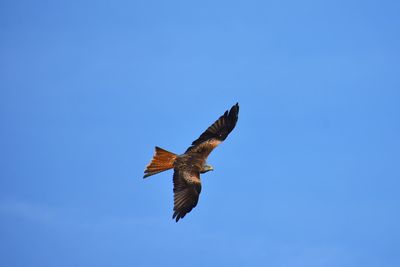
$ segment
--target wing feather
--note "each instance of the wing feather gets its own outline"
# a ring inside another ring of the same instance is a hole
[[[201,190],[201,185],[200,176],[199,172],[194,172],[189,170],[181,169],[175,169],[173,177],[174,189],[174,209],[173,218],[177,222],[193,209],[197,205],[199,197]]]
[[[223,141],[224,141],[236,125],[238,118],[239,106],[237,102],[229,111],[227,111],[221,116],[199,136],[199,138],[192,142],[191,146],[187,149],[185,153],[192,152],[202,153],[206,158],[211,151]]]

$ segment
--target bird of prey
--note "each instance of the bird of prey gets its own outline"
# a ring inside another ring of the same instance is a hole
[[[234,128],[238,120],[239,106],[237,102],[229,111],[227,111],[202,133],[199,138],[194,141],[184,154],[178,155],[155,146],[155,153],[150,163],[146,166],[144,178],[174,168],[173,180],[174,188],[173,187],[174,197],[173,219],[177,222],[193,209],[197,205],[201,189],[201,185],[200,174],[213,170],[213,167],[207,164],[206,160],[213,149],[226,139],[229,134]]]

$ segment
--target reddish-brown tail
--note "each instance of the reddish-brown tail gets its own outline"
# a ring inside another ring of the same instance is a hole
[[[143,178],[145,178],[158,173],[171,169],[177,156],[176,154],[170,152],[158,147],[155,147],[155,153],[151,161],[146,167],[145,171],[144,172],[145,174]]]

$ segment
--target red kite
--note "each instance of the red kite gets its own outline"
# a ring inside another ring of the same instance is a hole
[[[206,163],[207,158],[213,149],[226,139],[229,134],[234,128],[238,120],[239,106],[237,102],[230,110],[226,112],[200,135],[200,137],[194,141],[184,154],[178,155],[155,146],[155,153],[150,163],[146,166],[144,178],[173,168],[174,172],[173,176],[174,208],[173,218],[177,222],[193,209],[197,205],[201,189],[201,185],[200,174],[214,169]]]

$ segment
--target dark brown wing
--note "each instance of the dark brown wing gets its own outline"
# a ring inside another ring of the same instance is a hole
[[[201,185],[200,176],[199,172],[176,168],[174,172],[173,178],[174,188],[174,211],[173,218],[177,222],[193,209],[197,205],[199,197],[201,190]]]
[[[199,138],[192,142],[192,145],[187,149],[185,153],[192,152],[196,152],[203,153],[206,158],[212,150],[219,144],[226,139],[229,134],[234,128],[238,120],[239,106],[237,102],[229,111],[227,111],[217,120],[210,126],[208,127],[206,131],[201,134]]]

